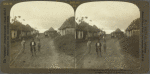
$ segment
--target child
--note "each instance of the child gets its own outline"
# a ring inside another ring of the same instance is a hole
[[[39,38],[38,45],[38,51],[40,51],[41,43],[40,44],[40,40]]]
[[[25,46],[26,41],[25,41],[23,37],[23,40],[21,42],[23,52],[24,54]]]
[[[89,39],[87,43],[87,47],[89,51],[88,53],[92,52],[91,51],[91,40]]]
[[[102,56],[101,53],[101,44],[99,39],[96,44],[96,48],[97,56],[99,56],[98,54],[99,52],[101,57]]]

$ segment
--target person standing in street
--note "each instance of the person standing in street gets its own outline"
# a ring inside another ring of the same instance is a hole
[[[33,57],[33,51],[36,56],[36,49],[35,48],[36,44],[34,40],[34,37],[30,43],[31,51]]]
[[[23,37],[23,40],[21,42],[23,52],[24,54],[25,46],[26,41],[25,41]]]
[[[101,51],[101,44],[99,39],[96,44],[96,48],[97,56],[99,56],[99,54],[102,58]]]
[[[104,51],[106,54],[106,40],[103,45]]]
[[[90,55],[91,49],[91,40],[89,39],[87,43],[88,54],[89,53]]]
[[[40,39],[38,41],[38,51],[40,51],[41,46]]]

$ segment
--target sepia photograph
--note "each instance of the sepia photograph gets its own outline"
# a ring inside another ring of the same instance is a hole
[[[59,69],[64,68],[74,68],[74,62],[75,64],[74,57],[75,40],[74,33],[75,29],[74,22],[74,11],[72,7],[69,4],[61,2],[47,1],[30,1],[26,2],[21,2],[16,4],[11,8],[10,15],[10,24],[11,40],[10,59],[10,67],[13,68],[55,68]]]
[[[149,3],[145,1],[137,1],[133,2],[129,1],[89,1],[91,0],[83,1],[72,1],[68,0],[64,1],[55,1],[2,1],[1,14],[2,21],[1,28],[1,62],[1,71],[5,73],[59,73],[74,72],[85,73],[121,73],[125,72],[127,73],[134,72],[138,72],[142,73],[149,70],[148,65],[149,60],[147,59],[149,54],[148,39],[148,34],[149,26],[148,28],[149,20],[148,16],[149,14]]]
[[[141,22],[140,15],[140,11],[138,7],[135,4],[127,2],[115,1],[98,1],[96,2],[89,2],[79,5],[75,13],[76,23],[76,68],[81,69],[138,69],[140,68],[139,51],[139,42],[140,28]]]

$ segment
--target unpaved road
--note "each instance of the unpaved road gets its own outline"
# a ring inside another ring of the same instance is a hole
[[[86,43],[83,43],[79,46],[81,46],[80,51],[81,52],[83,52],[79,55],[78,56],[79,52],[77,55],[77,59],[76,61],[77,65],[77,68],[94,69],[126,69],[135,68],[139,68],[140,64],[139,59],[133,57],[128,54],[126,54],[123,52],[122,51],[119,44],[119,40],[115,39],[111,39],[110,36],[107,36],[106,38],[106,42],[107,48],[106,48],[107,53],[104,53],[103,47],[102,50],[102,57],[97,57],[97,55],[95,46],[96,40],[92,41],[91,54],[87,54],[87,50],[88,51],[86,47]],[[103,45],[103,40],[101,42]]]
[[[90,68],[91,69],[127,69],[131,68],[133,69],[138,68],[140,67],[140,63],[139,59],[133,57],[126,53],[124,53],[120,47],[119,40],[115,39],[111,39],[110,36],[108,36],[106,37],[107,53],[103,53],[103,47],[102,50],[102,57],[97,57],[96,49],[95,46],[96,40],[92,41],[92,49],[91,54],[87,54],[87,50],[88,51],[86,46],[86,42],[78,43],[79,45],[80,43],[80,48],[74,53],[76,53],[76,57],[75,58],[67,55],[65,53],[61,53],[58,51],[57,51],[55,46],[54,45],[53,39],[49,38],[45,38],[44,35],[42,35],[40,36],[41,42],[41,51],[36,51],[37,53],[37,55],[32,57],[31,55],[29,43],[30,43],[30,40],[27,40],[26,46],[25,53],[21,53],[16,59],[15,62],[9,67],[18,68],[74,68],[78,69],[82,68],[86,69]],[[12,59],[14,59],[14,56],[20,51],[21,47],[20,43],[16,44],[18,45],[12,47],[11,51]],[[103,45],[103,40],[101,42]]]
[[[16,59],[14,63],[11,65],[10,66],[10,67],[17,68],[74,68],[74,58],[70,56],[66,55],[62,53],[59,53],[56,49],[54,45],[53,39],[49,38],[45,38],[44,35],[40,35],[41,43],[41,49],[40,53],[39,51],[36,51],[36,55],[35,56],[31,56],[30,47],[29,45],[30,41],[29,39],[26,43],[26,46],[25,53],[21,53]],[[16,46],[11,48],[13,48],[12,51],[12,55],[13,53],[14,55],[15,51],[17,51],[16,54],[17,53],[21,50],[21,46],[19,44]],[[18,47],[18,51],[17,49]],[[13,50],[14,48],[14,51]]]

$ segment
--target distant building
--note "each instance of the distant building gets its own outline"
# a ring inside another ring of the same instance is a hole
[[[54,38],[52,37],[54,37],[58,34],[56,30],[54,30],[51,26],[50,29],[49,29],[44,32],[46,37],[47,36]]]
[[[52,35],[57,33],[56,29],[55,31],[52,27],[47,31],[49,35]]]
[[[111,37],[119,37],[119,38],[124,36],[124,32],[122,31],[118,28],[113,32],[111,33]]]

